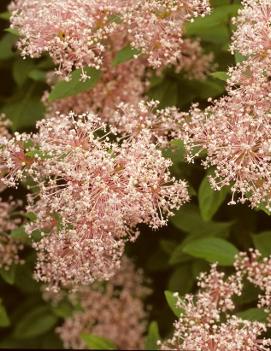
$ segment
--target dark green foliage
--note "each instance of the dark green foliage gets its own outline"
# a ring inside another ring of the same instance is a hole
[[[145,340],[145,349],[148,350],[158,350],[158,346],[157,343],[160,339],[159,330],[157,322],[153,322],[155,321],[151,322],[149,326],[148,333]]]
[[[106,338],[99,337],[95,335],[87,334],[82,334],[81,337],[82,339],[90,350],[106,350],[104,349],[111,350],[116,350],[117,348],[111,341],[106,339]]]
[[[101,73],[95,69],[86,67],[84,70],[85,74],[89,77],[85,80],[81,79],[82,70],[78,69],[73,72],[69,81],[61,81],[56,84],[52,90],[49,96],[49,100],[51,101],[67,97],[72,96],[77,94],[88,90],[95,86],[99,79],[100,79]]]
[[[127,252],[152,280],[153,292],[146,302],[150,307],[150,323],[145,340],[145,349],[157,349],[157,340],[166,336],[172,329],[172,322],[181,312],[175,305],[176,299],[172,293],[176,291],[181,295],[196,291],[196,278],[201,272],[209,270],[209,263],[218,262],[227,273],[231,271],[235,254],[250,247],[255,247],[265,255],[271,254],[271,223],[269,215],[261,211],[252,211],[245,205],[227,206],[229,189],[224,189],[218,193],[212,190],[208,182],[208,174],[200,164],[201,160],[197,159],[193,165],[186,163],[183,143],[179,140],[174,140],[162,153],[173,161],[171,171],[178,178],[185,178],[190,186],[191,202],[177,211],[167,227],[154,232],[144,226],[140,227],[141,235],[133,245],[128,245]],[[26,245],[23,255],[26,264],[11,267],[9,271],[0,270],[0,348],[50,349],[63,347],[53,329],[74,311],[67,301],[53,308],[41,298],[41,287],[33,278],[35,258],[30,245],[30,240],[22,227],[13,231],[11,235]],[[208,97],[217,98],[226,94],[225,84],[227,68],[244,59],[240,54],[231,55],[228,50],[232,28],[230,19],[237,13],[241,1],[213,0],[214,9],[211,15],[204,18],[200,18],[187,25],[185,35],[189,37],[199,37],[206,52],[213,52],[217,63],[216,72],[210,74],[204,82],[188,79],[182,72],[177,74],[171,69],[167,69],[160,75],[152,74],[148,96],[159,101],[161,107],[176,106],[187,112],[191,103],[198,102],[201,108],[208,106]],[[0,17],[2,32],[0,40],[0,112],[4,112],[12,122],[12,130],[33,131],[37,120],[43,117],[45,109],[41,101],[44,92],[49,89],[46,83],[46,73],[54,68],[48,56],[35,60],[23,60],[14,48],[17,37],[15,33],[6,31],[9,16],[6,10],[7,0],[0,3],[2,13]],[[84,71],[92,78],[80,81],[81,70],[73,71],[70,82],[61,81],[50,92],[49,100],[55,100],[74,95],[93,88],[101,77],[101,72],[85,67]],[[236,299],[239,316],[246,319],[263,321],[266,313],[256,308],[257,291],[247,283],[243,296]],[[109,340],[85,333],[82,338],[90,349],[116,349],[116,345]],[[131,60],[137,52],[129,46],[118,52],[113,62],[115,66]],[[40,151],[32,148],[28,156],[32,157]],[[34,213],[27,213],[27,220],[35,220]],[[61,220],[56,213],[57,226],[61,229]],[[36,232],[33,240],[39,240],[41,232]],[[24,199],[25,189],[21,190]]]

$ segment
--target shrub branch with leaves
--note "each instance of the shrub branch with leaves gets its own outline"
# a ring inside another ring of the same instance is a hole
[[[271,230],[270,226],[271,198],[270,110],[271,4],[269,0],[101,0],[14,0],[1,3],[0,73],[6,81],[0,87],[0,348],[60,349],[65,348],[110,349],[163,349],[201,351],[268,351],[271,347],[271,267]]]

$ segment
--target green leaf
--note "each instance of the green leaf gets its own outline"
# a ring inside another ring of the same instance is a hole
[[[197,82],[199,90],[198,93],[199,97],[203,99],[206,99],[210,97],[216,97],[224,93],[225,89],[225,83],[221,81],[217,80],[206,80],[204,81],[199,81]]]
[[[29,72],[28,77],[35,81],[39,81],[44,82],[46,81],[46,72],[43,71],[38,69],[33,69],[33,70]]]
[[[0,274],[4,281],[9,284],[12,285],[14,284],[15,280],[16,267],[17,266],[13,265],[7,270],[3,269],[0,269]]]
[[[112,62],[112,65],[115,66],[119,64],[123,63],[137,57],[140,53],[140,50],[138,50],[128,45],[119,51],[114,58]]]
[[[15,54],[13,51],[13,47],[15,43],[17,40],[16,36],[10,33],[7,33],[1,38],[0,43],[0,60],[5,60],[9,59],[15,55]]]
[[[37,219],[37,215],[35,213],[31,212],[26,212],[25,214],[24,212],[24,217],[25,217],[31,221],[29,222],[35,222]]]
[[[84,81],[81,80],[81,76],[82,70],[80,69],[75,70],[71,75],[71,79],[68,81],[59,81],[53,88],[49,96],[48,100],[51,101],[64,98],[69,96],[73,96],[85,91],[89,90],[95,86],[99,80],[101,76],[101,72],[95,69],[90,67],[85,67],[84,71],[90,78]]]
[[[166,300],[170,308],[175,315],[175,316],[180,317],[181,313],[183,312],[181,308],[177,307],[177,303],[178,299],[176,295],[175,297],[175,293],[172,292],[167,290],[167,291],[163,292],[165,293]]]
[[[170,106],[174,106],[176,105],[178,101],[179,89],[178,80],[167,77],[169,79],[165,79],[159,84],[155,85],[148,91],[148,95],[151,99],[160,101],[159,108],[164,108]]]
[[[53,156],[48,155],[50,154],[46,152],[41,150],[38,148],[32,148],[31,150],[25,153],[26,156],[30,158],[37,158],[43,160],[49,159]]]
[[[171,222],[178,228],[184,231],[185,232],[197,232],[198,229],[201,228],[202,224],[204,223],[200,215],[197,207],[193,205],[189,204],[190,205],[183,206],[180,210],[176,211],[176,212],[175,216],[171,218]]]
[[[34,309],[23,316],[17,323],[15,327],[14,333],[14,337],[18,339],[23,339],[32,338],[44,334],[54,327],[57,322],[58,318],[52,313],[48,307],[44,306],[39,306]]]
[[[189,204],[190,205],[183,206],[180,210],[176,211],[175,216],[170,219],[171,223],[173,223],[177,228],[194,236],[220,236],[227,237],[230,231],[230,229],[234,222],[219,222],[209,221],[207,222],[203,220],[200,214],[199,210],[196,206]]]
[[[197,279],[199,275],[203,272],[205,272],[209,271],[210,267],[209,263],[204,260],[200,259],[194,259],[192,263],[192,269],[191,267],[192,274],[195,280],[196,279]]]
[[[190,292],[194,284],[194,278],[191,269],[191,265],[190,263],[186,263],[179,266],[172,272],[172,273],[169,279],[168,285],[168,289],[171,291],[175,291],[183,295]]]
[[[152,88],[158,85],[164,84],[163,83],[163,81],[165,77],[164,76],[163,72],[158,72],[161,73],[157,75],[156,72],[152,72],[152,75],[149,80],[149,88]]]
[[[271,211],[266,207],[266,203],[262,203],[258,205],[255,209],[258,211],[262,211],[269,216],[271,215]]]
[[[116,350],[117,348],[117,346],[111,341],[105,338],[101,337],[91,334],[82,333],[81,336],[81,338],[85,343],[88,348],[94,350]]]
[[[223,81],[227,81],[228,77],[228,76],[227,72],[222,71],[218,71],[216,72],[210,73],[210,77],[211,76],[215,78]]]
[[[251,235],[255,248],[261,252],[263,254],[261,255],[267,256],[271,255],[271,231],[265,231],[257,234],[253,234]]]
[[[199,189],[199,206],[201,215],[204,220],[207,221],[211,220],[213,216],[217,211],[220,206],[224,201],[228,193],[228,188],[224,188],[220,191],[214,191],[211,187],[208,178],[208,174],[202,181],[202,182]]]
[[[245,279],[242,294],[239,296],[235,296],[234,299],[234,304],[237,306],[242,306],[246,304],[250,304],[253,303],[258,300],[258,297],[260,292],[258,288],[254,285]]]
[[[159,100],[160,102],[159,107],[162,108],[174,106],[176,106],[178,101],[178,85],[177,81],[171,80],[166,80],[163,85],[163,93],[160,99]]]
[[[196,18],[193,22],[189,22],[186,26],[186,34],[189,36],[196,36],[203,39],[207,42],[223,45],[229,43],[230,37],[229,26],[231,22],[231,17],[236,15],[239,8],[240,8],[240,4],[227,4],[213,9],[210,15],[204,17],[200,17]]]
[[[234,262],[235,257],[238,253],[237,248],[230,243],[223,239],[219,238],[206,238],[204,239],[200,239],[190,242],[184,246],[183,251],[184,252],[192,256],[204,259],[211,263],[217,262],[221,265],[226,266],[231,266]]]
[[[0,14],[0,19],[5,20],[9,21],[7,20],[9,20],[11,15],[10,12],[6,11],[1,13]]]
[[[12,28],[7,28],[5,29],[4,30],[4,31],[12,34],[15,36],[17,36],[17,37],[21,35],[19,33],[16,29]]]
[[[228,236],[229,228],[229,226],[224,226],[228,223],[222,223],[208,222],[208,226],[206,227],[206,233],[205,231],[201,231],[201,229],[198,229],[198,232],[191,232],[175,249],[172,253],[169,262],[170,265],[174,265],[191,261],[192,257],[184,252],[183,249],[188,243],[193,242],[198,239],[202,239],[205,237],[212,237],[217,236],[222,237],[224,238]],[[208,231],[208,227],[210,228],[210,231]],[[224,230],[220,231],[220,228]],[[215,227],[218,226],[218,228]]]
[[[268,314],[263,309],[255,308],[250,308],[246,310],[238,313],[236,315],[242,319],[252,321],[266,322],[266,321]]]
[[[156,321],[152,321],[149,326],[148,331],[148,333],[145,340],[145,350],[158,350],[159,348],[157,344],[157,343],[160,339],[158,324]]]
[[[184,162],[185,160],[185,150],[183,142],[181,140],[175,139],[176,140],[172,140],[169,144],[168,147],[162,150],[164,158],[165,157],[171,159],[172,162],[174,167],[175,167]]]
[[[13,77],[18,86],[22,86],[26,81],[28,78],[29,73],[34,69],[35,65],[33,61],[27,59],[23,60],[19,59],[21,60],[15,60],[14,64],[13,65],[13,69],[12,74],[13,72]]]
[[[23,265],[19,265],[16,267],[15,284],[16,287],[25,294],[29,294],[33,295],[35,294],[39,294],[40,290],[40,286],[38,282],[37,281],[33,279],[33,273],[35,257],[31,255],[26,257],[25,262]]]
[[[183,252],[183,249],[184,245],[182,242],[181,244],[177,246],[171,255],[169,262],[169,264],[174,265],[181,263],[184,263],[191,260],[191,257]]]
[[[37,87],[35,82],[28,87],[26,91],[20,90],[18,94],[14,95],[3,107],[0,112],[4,113],[12,122],[12,129],[15,130],[32,127],[35,125],[36,121],[42,118],[44,113],[45,109],[40,99],[40,97],[37,93]]]
[[[235,61],[236,63],[240,63],[248,59],[247,58],[247,57],[244,56],[238,52],[235,52],[234,57],[235,55]]]
[[[67,301],[61,301],[61,302],[56,305],[58,306],[53,306],[52,309],[53,313],[57,316],[62,318],[66,318],[71,316],[73,312],[73,308],[71,304]]]
[[[10,324],[10,320],[7,314],[6,310],[1,301],[0,302],[0,327],[8,327]]]
[[[17,228],[10,233],[10,236],[15,239],[24,243],[26,243],[30,241],[30,239],[27,233],[26,233],[24,228],[22,227],[18,228]]]
[[[38,70],[42,70],[49,71],[54,69],[54,67],[55,67],[53,62],[50,56],[46,55],[43,59],[36,64],[36,66]]]

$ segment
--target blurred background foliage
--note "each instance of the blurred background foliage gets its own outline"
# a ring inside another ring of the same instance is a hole
[[[172,302],[172,292],[177,291],[181,294],[195,291],[197,274],[209,269],[209,263],[218,261],[225,271],[231,272],[234,255],[240,250],[256,247],[265,255],[271,254],[271,220],[263,211],[252,211],[245,205],[227,206],[230,196],[227,189],[219,193],[213,192],[207,181],[207,176],[198,159],[192,166],[185,163],[183,147],[181,141],[173,141],[168,149],[164,150],[164,155],[173,161],[172,172],[178,178],[186,178],[190,184],[191,202],[176,213],[167,227],[155,232],[141,225],[141,235],[136,243],[127,247],[127,252],[151,280],[153,292],[146,302],[150,312],[150,320],[158,323],[160,333],[163,338],[170,332],[175,315],[169,306]],[[32,279],[35,256],[29,245],[24,251],[25,265],[14,267],[8,272],[0,272],[0,347],[35,348],[62,348],[62,344],[54,332],[54,328],[64,320],[71,312],[69,305],[64,304],[54,308],[42,300],[39,284]],[[206,52],[214,52],[217,72],[204,81],[190,80],[168,69],[160,76],[153,75],[148,96],[159,101],[161,106],[176,106],[182,110],[187,110],[192,103],[198,102],[202,108],[207,105],[207,98],[217,98],[225,94],[225,71],[240,58],[231,55],[228,50],[232,30],[231,17],[236,15],[240,1],[212,0],[213,11],[211,15],[198,19],[186,26],[186,36],[200,38]],[[18,36],[9,28],[7,7],[8,1],[2,0],[0,4],[1,37],[0,42],[0,112],[5,114],[12,122],[12,130],[17,131],[34,131],[36,121],[42,118],[45,111],[41,98],[45,90],[49,89],[45,81],[46,73],[53,68],[52,62],[46,56],[36,60],[27,59],[23,60],[16,51],[15,45]],[[256,292],[248,283],[244,295],[237,299],[238,309],[249,319],[260,319],[263,317],[250,308],[255,307]],[[21,188],[15,195],[23,198],[27,190]],[[18,230],[13,234],[27,241],[22,231]],[[157,333],[155,324],[151,324],[151,331],[153,338]],[[81,87],[77,85],[72,93],[78,92]],[[8,190],[2,195],[7,197],[12,192]]]

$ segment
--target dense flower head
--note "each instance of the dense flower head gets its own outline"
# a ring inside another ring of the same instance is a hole
[[[249,57],[252,69],[257,67],[258,65],[270,75],[271,39],[271,4],[269,0],[243,0],[241,9],[239,10],[238,15],[234,22],[236,24],[237,28],[234,34],[231,49],[240,53],[245,56]]]
[[[199,276],[198,287],[199,285],[199,290],[196,296],[196,302],[191,294],[186,295],[185,299],[178,299],[177,305],[181,310],[185,309],[186,313],[190,319],[193,318],[195,326],[202,324],[214,323],[220,320],[220,316],[221,312],[226,312],[235,308],[232,300],[233,296],[241,294],[242,286],[241,275],[231,276],[226,279],[224,273],[218,271],[216,265],[213,265],[209,274],[204,273]],[[183,328],[188,327],[192,321],[184,319],[182,322]]]
[[[188,160],[193,161],[195,156],[200,154],[202,150],[207,150],[207,156],[203,163],[205,167],[215,166],[214,175],[210,177],[211,186],[216,190],[220,190],[223,186],[230,186],[233,194],[232,204],[238,201],[244,202],[249,200],[253,207],[257,206],[262,203],[270,208],[270,191],[271,187],[270,178],[271,165],[270,142],[270,133],[271,129],[270,118],[270,85],[265,79],[257,84],[243,86],[232,90],[228,96],[216,101],[204,111],[200,111],[196,106],[185,116],[184,131],[183,137],[188,151]]]
[[[261,335],[266,331],[265,325],[262,323],[254,321],[243,320],[235,316],[232,316],[227,319],[227,322],[222,323],[218,326],[214,324],[211,329],[209,325],[199,325],[191,326],[191,330],[185,333],[181,325],[181,320],[175,323],[175,330],[173,338],[161,346],[161,350],[183,350],[220,351],[268,351],[270,346],[270,340],[261,339]]]
[[[188,200],[187,184],[171,176],[169,172],[171,161],[163,157],[156,144],[152,143],[149,133],[145,132],[134,138],[124,139],[120,144],[109,139],[115,138],[112,130],[106,130],[106,126],[92,113],[80,115],[71,114],[65,115],[56,115],[38,122],[38,132],[32,136],[16,134],[14,138],[5,141],[1,150],[1,156],[8,166],[7,174],[2,179],[11,185],[30,176],[36,184],[36,191],[29,193],[27,211],[35,213],[37,219],[25,227],[30,234],[33,230],[41,230],[44,236],[35,246],[38,252],[37,278],[51,284],[55,288],[62,285],[77,285],[99,279],[108,279],[118,264],[123,251],[124,240],[135,240],[138,234],[136,227],[140,223],[144,223],[155,229],[164,225],[175,210]],[[14,162],[14,154],[17,158]]]
[[[246,276],[248,280],[256,286],[260,288],[263,293],[260,297],[259,302],[259,307],[265,308],[269,315],[269,326],[271,326],[271,257],[263,257],[258,250],[251,250],[247,253],[241,253],[235,263],[236,269],[238,269],[242,274]]]
[[[24,133],[20,134],[20,133],[15,132],[12,138],[8,136],[1,138],[0,143],[1,148],[0,157],[0,161],[1,163],[0,168],[1,180],[5,186],[15,186],[19,183],[17,182],[25,179],[27,175],[24,170],[31,168],[32,162],[32,158],[27,156],[29,150],[28,146],[31,136]]]
[[[12,265],[21,263],[24,261],[19,257],[19,252],[23,249],[23,245],[17,240],[10,236],[10,232],[16,229],[21,222],[20,218],[17,216],[11,216],[15,210],[20,204],[20,202],[9,199],[9,201],[4,201],[0,198],[0,269],[8,270]]]
[[[271,209],[271,190],[270,173],[271,169],[270,138],[270,105],[271,89],[269,68],[270,70],[271,16],[271,6],[269,1],[263,0],[244,0],[235,20],[236,27],[231,48],[232,52],[236,52],[245,56],[244,60],[228,70],[228,76],[226,88],[228,95],[215,101],[202,112],[197,105],[193,106],[189,113],[183,114],[184,121],[184,127],[181,132],[187,151],[187,158],[190,163],[204,151],[207,155],[202,164],[207,168],[211,167],[215,170],[209,178],[213,190],[219,190],[224,186],[230,186],[232,193],[232,199],[230,204],[249,202],[252,207],[263,206],[269,210]]]
[[[143,300],[149,293],[149,289],[143,285],[143,276],[141,271],[135,269],[133,263],[126,258],[122,258],[121,269],[116,273],[112,279],[105,283],[96,284],[82,288],[74,294],[69,297],[70,301],[74,304],[80,304],[81,308],[80,311],[75,311],[73,315],[65,320],[64,324],[57,328],[57,332],[63,341],[66,348],[79,349],[85,349],[86,345],[80,337],[81,333],[93,334],[110,340],[118,347],[122,349],[141,349],[143,346],[143,333],[145,332],[147,315],[144,309],[144,304]]]
[[[36,0],[16,0],[9,6],[12,13],[11,21],[12,27],[18,30],[21,36],[18,46],[23,56],[38,57],[45,52],[48,52],[56,64],[59,65],[59,72],[66,74],[75,68],[82,68],[86,65],[100,69],[103,60],[105,49],[103,42],[108,39],[109,34],[113,32],[116,26],[116,22],[112,20],[112,16],[117,14],[119,9],[121,9],[121,1],[104,0],[100,1],[92,0],[59,0],[55,1],[51,0],[44,0],[40,1]]]
[[[59,73],[67,75],[75,68],[82,68],[86,66],[101,68],[103,64],[105,52],[110,46],[111,36],[118,32],[125,33],[126,41],[125,47],[129,43],[147,57],[149,64],[154,67],[175,63],[181,52],[180,47],[182,43],[183,29],[185,22],[199,15],[208,13],[210,9],[207,0],[202,1],[196,0],[191,1],[161,0],[136,1],[106,0],[99,1],[95,0],[67,0],[50,1],[24,0],[15,0],[10,6],[12,27],[18,30],[21,37],[18,42],[18,46],[23,56],[39,57],[43,52],[48,52],[59,67]]]
[[[182,310],[179,318],[174,324],[174,332],[172,338],[161,344],[161,349],[182,350],[221,351],[268,351],[271,344],[271,339],[265,339],[261,336],[267,331],[267,326],[263,323],[241,319],[232,313],[235,307],[233,300],[234,296],[241,295],[243,284],[243,272],[238,270],[233,274],[226,278],[224,273],[218,271],[215,264],[213,265],[209,274],[201,274],[199,278],[199,290],[195,295],[189,294],[181,297],[176,293],[177,301],[176,306]]]
[[[208,1],[194,1],[158,0],[136,1],[132,11],[126,12],[123,16],[124,23],[127,24],[129,36],[131,44],[134,48],[139,49],[141,53],[145,54],[151,66],[157,68],[170,64],[175,64],[181,53],[180,47],[183,41],[183,29],[185,22],[197,16],[208,13],[210,9]]]
[[[120,266],[120,259],[124,251],[124,242],[120,240],[116,240],[112,234],[107,232],[102,233],[92,232],[86,227],[83,231],[80,227],[44,236],[41,240],[33,245],[37,252],[37,262],[35,270],[35,278],[44,283],[49,291],[58,292],[60,287],[64,287],[70,289],[74,289],[102,279],[107,280],[113,276]]]
[[[123,222],[131,227],[142,222],[149,224],[155,228],[165,224],[165,220],[160,213],[171,215],[174,208],[178,207],[177,203],[187,200],[185,182],[175,180],[170,175],[168,169],[171,165],[171,161],[163,157],[161,151],[150,141],[148,133],[140,134],[137,139],[124,140],[119,146],[116,142],[110,142],[108,136],[104,135],[96,137],[95,133],[101,129],[99,126],[100,122],[94,114],[87,114],[76,116],[71,112],[69,115],[56,116],[38,123],[39,133],[34,137],[39,139],[40,152],[49,156],[38,168],[40,174],[51,178],[41,185],[39,196],[45,200],[46,196],[51,197],[49,206],[63,218],[72,218],[72,224],[76,218],[79,223],[86,219],[85,214],[89,213],[89,222],[100,223],[103,216],[103,229],[117,228],[117,222]],[[69,204],[68,198],[75,199]],[[121,236],[121,229],[116,235]],[[78,212],[74,218],[74,211]],[[157,206],[160,210],[156,212]]]

